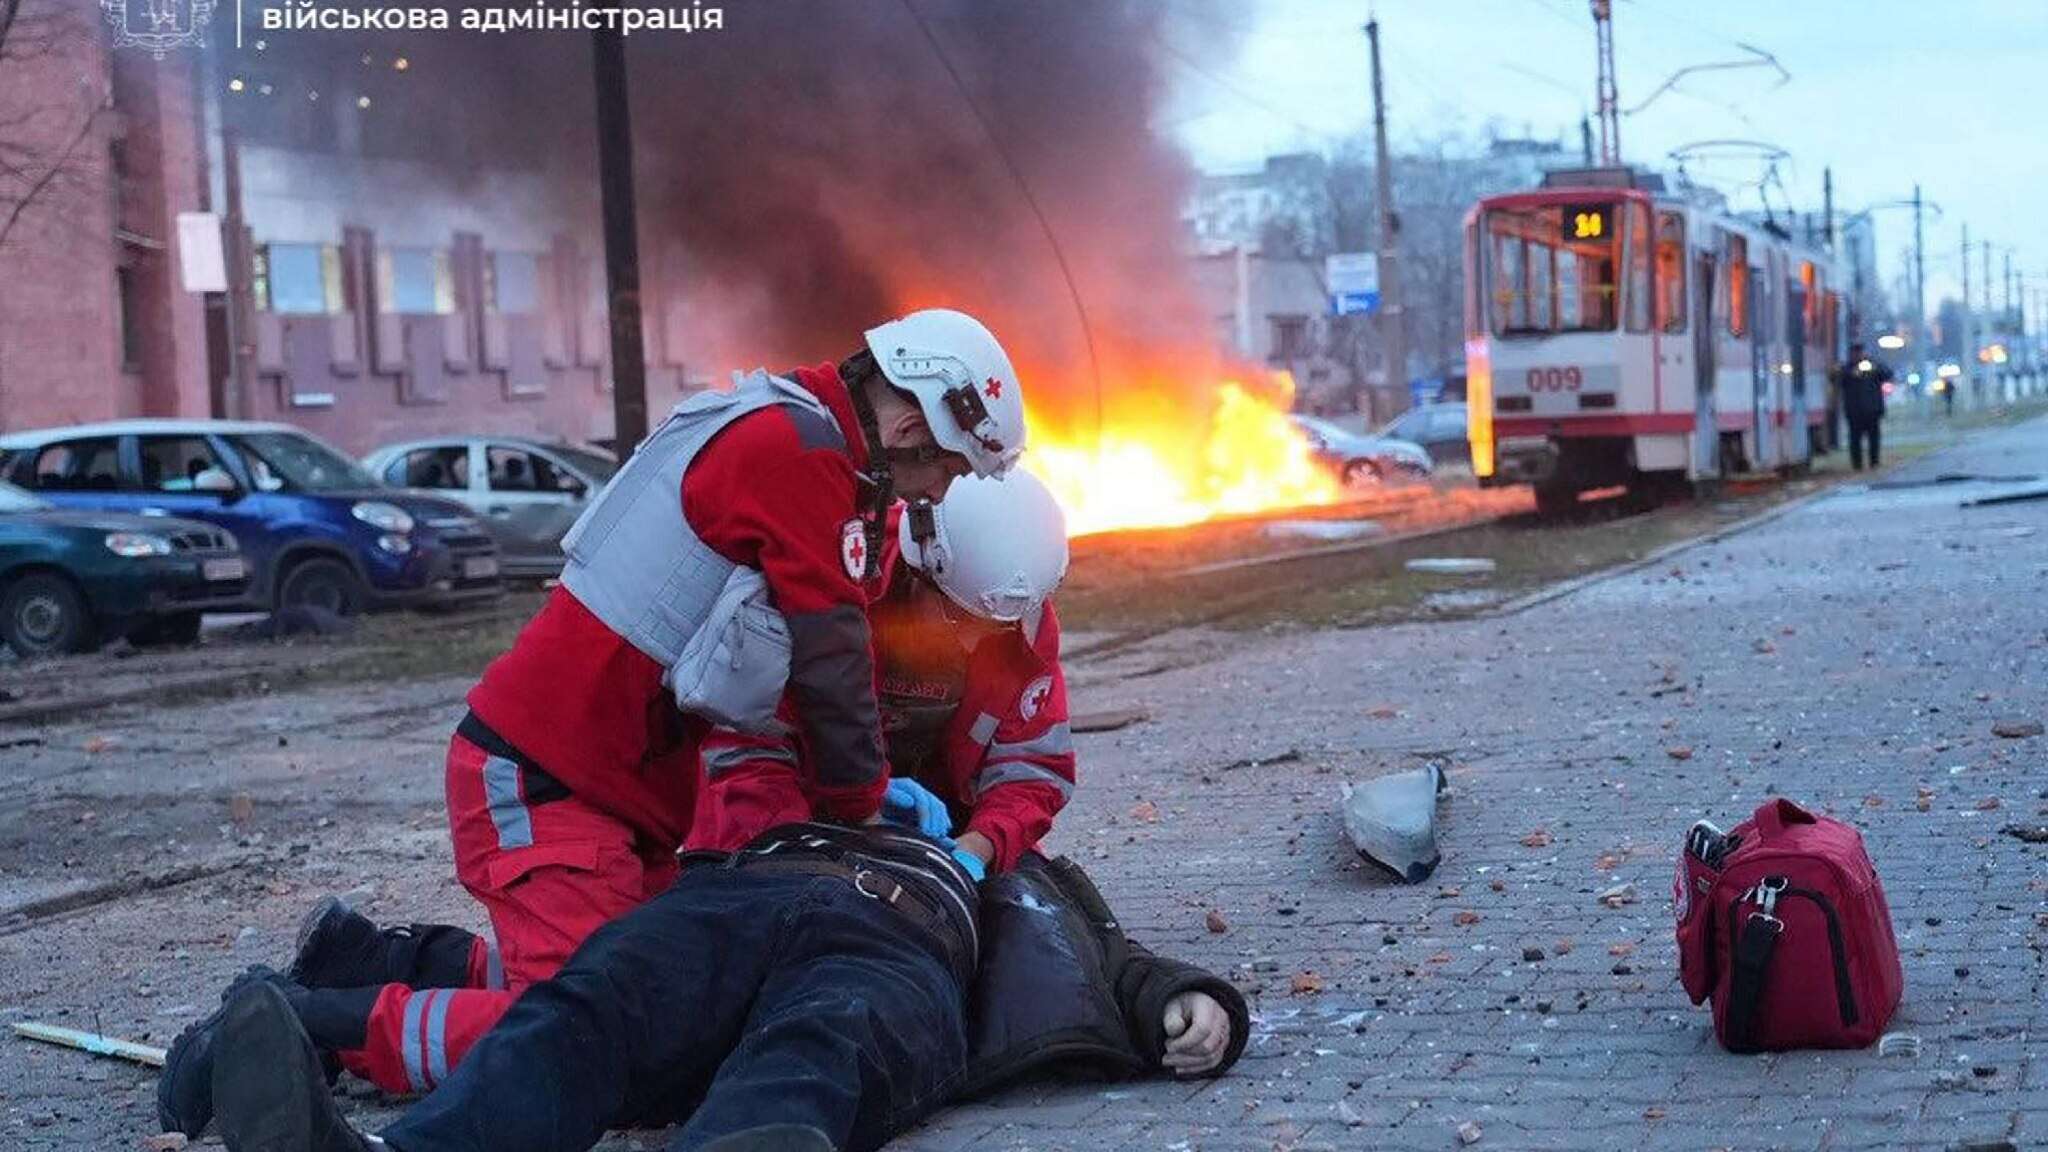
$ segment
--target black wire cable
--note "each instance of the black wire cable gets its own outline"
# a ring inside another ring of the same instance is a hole
[[[973,98],[963,78],[951,62],[927,21],[910,0],[901,0],[903,7],[917,24],[941,65],[951,78],[960,96],[986,135],[1043,231],[1071,297],[1082,331],[1094,384],[1096,453],[1099,462],[1103,448],[1104,427],[1102,378],[1090,321],[1079,289],[1059,240],[1024,176],[999,138],[990,122]]]

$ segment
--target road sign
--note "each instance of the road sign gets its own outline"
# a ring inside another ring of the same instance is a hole
[[[1332,312],[1337,316],[1376,313],[1380,304],[1377,259],[1373,253],[1332,253],[1326,257],[1326,281],[1331,298]]]

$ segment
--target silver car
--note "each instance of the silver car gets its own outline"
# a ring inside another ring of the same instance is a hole
[[[481,516],[498,540],[502,569],[507,576],[544,577],[558,575],[564,564],[560,540],[588,502],[618,468],[613,456],[596,449],[517,437],[447,436],[387,445],[365,456],[362,465],[386,485],[432,492],[465,504]]]

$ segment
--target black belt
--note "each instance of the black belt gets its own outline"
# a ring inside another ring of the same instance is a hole
[[[827,855],[815,849],[792,849],[772,852],[748,851],[729,853],[698,851],[682,853],[678,858],[686,871],[695,866],[711,866],[731,870],[821,877],[846,881],[856,892],[902,915],[910,924],[935,940],[965,988],[978,962],[978,944],[972,910],[952,906],[951,898],[936,890],[942,882],[933,880],[931,893],[898,880],[887,865],[854,853]]]
[[[459,723],[456,733],[491,756],[511,762],[519,768],[523,779],[523,800],[531,806],[569,798],[572,793],[568,787],[543,769],[538,763],[517,749],[482,721],[473,711],[468,711]]]

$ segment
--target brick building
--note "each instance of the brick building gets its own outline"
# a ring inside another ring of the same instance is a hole
[[[127,416],[219,416],[290,421],[357,453],[397,438],[446,431],[513,433],[581,441],[610,437],[609,350],[591,160],[555,149],[517,148],[445,92],[413,83],[422,65],[400,45],[360,53],[298,50],[252,38],[243,50],[176,48],[157,60],[147,50],[113,47],[95,0],[27,0],[27,11],[50,23],[53,48],[0,62],[0,109],[39,105],[31,134],[0,139],[60,175],[38,190],[0,244],[0,430]],[[230,296],[183,290],[177,219],[181,212],[229,213],[229,162],[238,166],[249,308],[240,372],[229,339]],[[682,362],[685,334],[678,252],[642,248],[649,405],[658,411],[706,380]],[[27,184],[10,187],[0,169],[0,223]],[[74,99],[68,90],[83,76],[89,93]]]
[[[11,429],[141,414],[206,415],[209,410],[205,306],[200,298],[177,290],[175,214],[200,207],[204,169],[191,58],[170,55],[158,62],[145,52],[110,52],[96,5],[67,0],[29,0],[0,50],[0,108],[10,113],[0,134],[0,345],[0,428]]]

